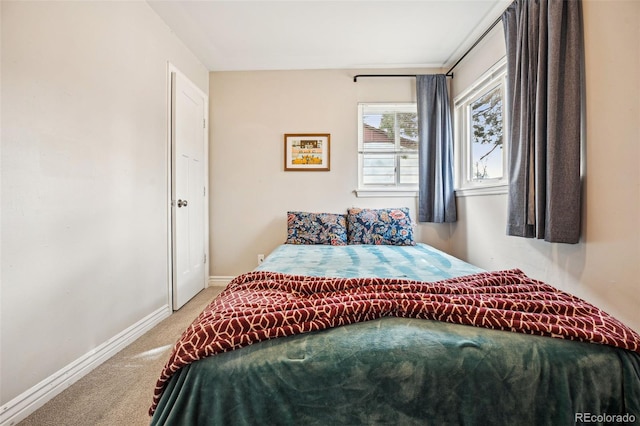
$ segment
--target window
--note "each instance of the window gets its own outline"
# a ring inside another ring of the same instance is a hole
[[[504,58],[477,81],[454,101],[456,137],[455,139],[456,189],[458,195],[468,195],[472,193],[501,193],[506,192],[507,179],[506,144],[505,132],[507,131],[505,110],[506,110],[506,62]]]
[[[417,111],[415,103],[404,103],[400,104],[358,104],[358,167],[359,171],[358,196],[375,195],[415,195],[418,184],[418,142]]]

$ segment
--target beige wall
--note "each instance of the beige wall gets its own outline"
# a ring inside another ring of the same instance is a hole
[[[416,199],[357,198],[352,192],[357,182],[356,157],[357,144],[356,104],[365,101],[409,101],[415,99],[413,79],[363,79],[353,84],[352,75],[365,71],[327,70],[323,71],[215,72],[210,74],[211,130],[211,274],[215,276],[235,275],[255,267],[257,253],[268,253],[284,240],[286,231],[285,212],[289,209],[339,212],[350,206],[409,205],[415,211]],[[506,236],[506,195],[471,196],[457,198],[459,221],[454,225],[419,225],[417,238],[486,269],[521,268],[528,274],[586,299],[640,330],[640,261],[640,192],[638,168],[640,140],[639,45],[639,3],[622,1],[603,2],[586,0],[584,4],[587,108],[583,239],[577,245],[555,244]],[[329,132],[332,136],[332,171],[328,173],[283,172],[282,134],[292,132]],[[452,85],[452,97],[459,93],[504,55],[503,28],[499,25],[456,69]],[[373,73],[404,72],[400,70],[369,70]]]
[[[640,330],[640,196],[640,79],[640,2],[587,0],[583,1],[586,80],[586,129],[584,167],[582,240],[577,245],[557,244],[506,236],[507,195],[481,196],[458,198],[459,222],[452,227],[451,249],[452,253],[486,269],[520,268],[528,274],[592,302],[625,322],[636,330]],[[457,69],[452,92],[454,96],[504,54],[503,30],[499,25],[487,40],[474,51]]]
[[[326,70],[302,71],[213,72],[210,76],[210,147],[211,276],[231,276],[245,272],[256,266],[257,254],[267,254],[286,240],[286,211],[291,210],[340,213],[353,206],[366,207],[408,206],[416,218],[416,198],[357,198],[353,192],[357,185],[357,102],[415,102],[415,78],[363,79],[353,83],[353,75],[361,73],[374,73],[433,72],[433,70]],[[331,172],[284,172],[283,134],[288,133],[305,133],[310,132],[331,133]],[[449,248],[449,225],[418,225],[416,238],[445,250]]]
[[[5,404],[44,381],[149,315],[168,305],[168,249],[167,62],[173,63],[199,85],[202,90],[208,93],[208,72],[144,2],[1,2],[2,152],[2,235],[0,333],[0,390],[4,416]],[[38,394],[28,393],[32,403]],[[39,393],[51,391],[47,385]]]

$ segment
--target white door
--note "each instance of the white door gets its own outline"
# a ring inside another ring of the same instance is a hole
[[[173,309],[177,310],[205,287],[206,267],[206,256],[205,237],[206,227],[205,146],[207,140],[205,116],[206,108],[206,96],[180,73],[172,72],[172,197]]]

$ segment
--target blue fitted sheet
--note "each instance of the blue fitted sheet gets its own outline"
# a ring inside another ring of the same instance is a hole
[[[301,245],[283,244],[275,249],[256,270],[279,272],[298,275],[338,277],[365,277],[404,278],[423,281],[435,281],[482,272],[483,270],[425,244],[419,243],[414,246],[368,245],[329,246],[325,245]]]

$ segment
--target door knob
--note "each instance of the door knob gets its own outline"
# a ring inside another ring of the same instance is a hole
[[[188,201],[186,200],[181,200],[179,199],[177,203],[178,208],[183,207],[187,207],[188,203]]]

